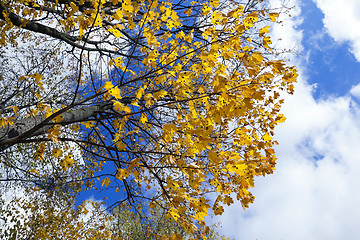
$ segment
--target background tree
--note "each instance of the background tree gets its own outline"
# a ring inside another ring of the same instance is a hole
[[[5,182],[19,182],[36,190],[44,191],[50,186],[77,192],[87,188],[107,188],[117,193],[117,205],[127,203],[136,211],[140,206],[165,209],[168,220],[175,221],[190,234],[200,237],[206,233],[204,218],[210,209],[216,214],[223,214],[223,204],[231,205],[236,197],[245,208],[255,199],[248,189],[253,186],[255,176],[270,174],[275,168],[273,131],[276,124],[286,119],[279,112],[283,100],[279,97],[282,91],[292,93],[297,74],[295,68],[286,66],[282,60],[276,59],[276,52],[270,47],[269,22],[275,22],[282,9],[269,9],[267,3],[262,1],[194,1],[68,0],[46,1],[18,0],[0,1],[1,37],[0,42],[4,47],[1,85],[5,88],[1,103],[0,150]],[[21,55],[21,47],[33,41],[35,54]],[[216,199],[210,202],[210,193],[215,193]],[[20,56],[19,65],[13,63]],[[138,216],[147,214],[137,211]]]
[[[109,224],[113,221],[112,215],[106,213],[105,208],[97,202],[91,201],[85,202],[77,206],[74,205],[74,198],[65,199],[58,196],[55,198],[46,194],[37,193],[39,194],[26,195],[19,198],[15,198],[3,208],[2,223],[3,227],[0,233],[1,239],[8,240],[57,239],[110,239],[112,234],[107,228]]]
[[[166,217],[166,211],[163,209],[158,207],[150,210],[149,218],[140,218],[126,205],[122,206],[119,206],[113,209],[113,220],[110,225],[110,230],[114,239],[119,238],[125,240],[134,240],[157,239],[186,239],[190,237],[189,233],[178,224],[175,222],[168,221]],[[220,236],[216,231],[219,225],[220,224],[215,224],[207,228],[206,236],[208,240],[227,239],[223,236]]]

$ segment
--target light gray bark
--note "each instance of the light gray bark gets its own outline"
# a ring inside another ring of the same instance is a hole
[[[14,125],[4,128],[0,128],[0,152],[5,150],[10,146],[22,141],[23,140],[43,134],[48,130],[52,128],[54,124],[50,124],[46,121],[45,116],[36,116],[22,119],[15,122]],[[67,112],[61,114],[62,117],[62,121],[56,124],[62,125],[66,125],[71,123],[85,121],[97,115],[102,112],[104,112],[112,107],[112,102],[104,102],[93,106],[85,107],[78,109],[71,110]]]

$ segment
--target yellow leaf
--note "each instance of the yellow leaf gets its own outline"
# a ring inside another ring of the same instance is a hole
[[[220,15],[219,11],[214,11],[211,16],[211,23],[215,25],[216,24],[222,19],[221,14]]]
[[[236,163],[234,164],[230,164],[226,166],[229,171],[230,172],[235,173],[235,174],[243,176],[247,168],[247,166],[243,163]]]
[[[101,14],[98,14],[94,13],[95,17],[94,15],[95,19],[95,23],[94,26],[97,26],[102,27],[102,21]]]
[[[119,112],[120,112],[124,111],[125,107],[126,106],[122,103],[114,100],[113,103],[114,109]]]
[[[118,168],[117,171],[116,178],[120,180],[126,179],[128,175],[128,171],[126,169],[122,169]]]
[[[140,121],[143,125],[146,121],[147,122],[148,119],[145,113],[142,113],[140,119]]]
[[[0,125],[1,127],[5,127],[8,125],[6,124],[12,125],[14,124],[13,120],[15,119],[14,117],[6,118],[8,117],[4,117],[0,118]]]
[[[254,64],[260,64],[263,60],[263,56],[261,54],[255,53],[251,55],[250,62]]]
[[[133,13],[134,9],[132,5],[132,1],[130,0],[123,0],[123,10],[124,10],[131,13],[132,11]]]
[[[196,211],[195,219],[199,221],[203,221],[205,216],[209,215],[207,213],[207,211],[201,210],[200,211]]]
[[[106,185],[104,186],[107,187],[108,187],[110,182],[112,181],[107,177],[108,178],[103,179],[101,182],[102,186]]]
[[[189,8],[183,12],[188,16],[190,16],[192,13],[192,8]]]
[[[280,123],[284,122],[286,119],[286,118],[283,114],[279,114],[276,119],[277,122]]]
[[[42,142],[39,146],[37,150],[34,155],[34,157],[37,161],[37,159],[42,160],[45,158],[43,157],[45,150],[46,146],[44,142]]]
[[[270,148],[269,149],[265,149],[265,152],[268,154],[275,154],[275,150]]]
[[[56,158],[62,157],[62,153],[63,153],[62,149],[58,148],[56,148],[52,150],[52,155]]]
[[[242,16],[244,11],[244,7],[245,6],[241,5],[240,6],[233,10],[231,13],[234,18],[238,18]]]
[[[122,34],[119,30],[114,28],[111,28],[107,30],[112,33],[116,38],[120,38],[122,35]]]
[[[269,48],[269,44],[273,43],[272,42],[270,38],[271,37],[267,37],[267,36],[263,38],[263,44],[264,48]]]
[[[110,95],[114,96],[115,98],[120,99],[122,98],[120,93],[120,89],[116,86],[116,87],[109,90]]]
[[[224,210],[223,206],[218,206],[214,208],[213,208],[215,216],[216,215],[222,215],[224,211]]]
[[[84,29],[82,25],[80,25],[79,28],[79,36],[83,36],[84,34]]]
[[[60,163],[60,165],[63,169],[65,171],[70,167],[73,165],[74,161],[72,158],[72,155],[67,155]]]
[[[61,114],[59,115],[54,118],[53,119],[54,122],[59,123],[63,120],[63,116]]]
[[[227,204],[229,206],[233,203],[234,203],[233,199],[231,197],[227,195],[224,197],[223,203]]]
[[[86,121],[85,125],[86,127],[86,128],[90,129],[91,128],[95,125],[95,121]]]
[[[263,140],[266,142],[270,141],[272,138],[267,132],[264,136],[263,134]]]
[[[144,92],[144,89],[142,88],[140,88],[137,93],[136,96],[137,99],[139,99],[143,96]]]
[[[153,93],[153,98],[154,96],[155,100],[158,100],[163,97],[167,95],[167,91],[163,90],[160,90],[160,91]]]
[[[120,150],[121,152],[121,150],[125,150],[127,146],[126,144],[121,141],[119,141],[115,143],[117,144],[116,145],[119,151]]]
[[[270,26],[266,26],[262,28],[259,30],[260,35],[261,34],[268,33],[270,33],[269,28],[270,30]]]
[[[35,73],[31,76],[33,77],[37,80],[35,81],[40,81],[42,79],[43,75],[36,73]]]
[[[39,176],[40,175],[38,171],[36,169],[33,169],[29,170],[29,172],[34,173]]]
[[[115,65],[117,68],[121,68],[123,63],[122,57],[118,57],[118,58],[113,59],[109,61],[109,65],[111,66],[115,64]]]
[[[279,13],[269,13],[269,18],[270,16],[271,21],[275,22],[277,17],[279,16]]]
[[[180,234],[173,234],[170,238],[170,240],[182,240],[183,239]]]
[[[73,2],[70,2],[70,7],[74,10],[72,11],[77,11],[75,12],[79,11],[79,9],[77,5]]]
[[[129,106],[125,106],[123,110],[126,114],[128,114],[132,112],[131,108]]]
[[[250,15],[246,17],[243,21],[245,28],[246,29],[248,30],[249,29],[254,26],[253,25],[253,24],[258,21],[258,17],[256,16]]]
[[[57,143],[59,142],[58,138],[60,134],[61,130],[60,125],[55,125],[55,126],[47,131],[48,135],[48,136],[53,142]]]
[[[210,3],[211,7],[215,8],[216,7],[219,5],[220,1],[221,0],[211,0]]]
[[[111,81],[106,82],[103,86],[103,89],[104,87],[107,91],[108,90],[114,87]]]
[[[211,6],[210,8],[209,6],[205,4],[204,6],[203,4],[202,13],[203,17],[204,16],[208,14],[208,12],[209,14],[211,10]]]
[[[168,217],[172,217],[176,222],[179,217],[180,217],[179,212],[176,208],[172,207],[173,208],[169,209],[168,213]]]
[[[15,117],[9,117],[7,120],[9,125],[11,126],[14,125],[13,119],[14,121]]]
[[[118,8],[115,14],[116,19],[118,20],[122,20],[124,17],[124,10],[123,12],[122,8]]]
[[[6,127],[7,121],[6,122],[7,118],[6,117],[2,117],[1,119],[0,117],[0,123],[1,127],[4,127],[2,128]]]

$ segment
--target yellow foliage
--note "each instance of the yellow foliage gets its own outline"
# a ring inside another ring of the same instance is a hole
[[[66,155],[64,159],[60,161],[60,165],[64,171],[65,171],[73,165],[74,161],[74,158],[73,160],[72,155]]]
[[[40,175],[38,171],[36,169],[33,169],[29,170],[29,172],[34,173],[37,175]]]
[[[182,223],[187,231],[195,234],[197,226],[205,225],[204,218],[209,214],[222,214],[224,210],[221,204],[232,205],[233,193],[245,208],[255,199],[249,190],[253,186],[255,177],[272,173],[275,168],[276,157],[273,147],[276,143],[274,133],[275,126],[286,119],[280,112],[282,92],[292,93],[297,75],[295,67],[289,67],[276,55],[269,35],[271,23],[275,24],[280,15],[270,11],[262,1],[240,2],[212,0],[201,2],[186,2],[180,7],[172,1],[146,1],[118,0],[40,1],[37,8],[30,1],[15,0],[0,4],[20,16],[23,24],[12,21],[7,10],[1,16],[1,33],[0,40],[3,45],[16,40],[11,34],[18,28],[24,28],[32,32],[34,23],[40,33],[62,42],[58,48],[72,57],[58,60],[74,77],[64,80],[61,72],[48,73],[38,69],[19,78],[18,83],[28,86],[32,101],[19,107],[9,104],[0,117],[1,129],[10,128],[18,119],[24,119],[22,112],[28,112],[28,117],[42,119],[16,143],[41,142],[33,158],[43,160],[48,156],[59,161],[64,172],[75,169],[81,178],[101,179],[101,187],[115,188],[121,201],[132,203],[141,198],[152,206],[162,201],[166,202],[167,218]],[[62,140],[76,145],[85,163],[83,168],[75,168],[73,156],[68,152],[69,147]],[[219,196],[215,203],[209,203],[209,192],[214,192]],[[61,89],[66,89],[67,85],[74,88],[62,95]],[[123,188],[112,187],[117,182],[122,182]],[[23,41],[28,41],[29,36],[22,32]],[[109,171],[106,178],[101,177],[102,171]],[[87,128],[80,131],[79,124],[83,124]],[[62,111],[58,117],[51,117],[58,111]],[[53,79],[62,79],[52,85]],[[91,186],[79,181],[79,185]],[[51,93],[57,88],[57,95]],[[33,168],[32,173],[39,174]]]
[[[269,17],[271,20],[271,21],[275,22],[277,18],[278,16],[279,18],[279,13],[269,13]]]
[[[107,177],[108,178],[104,178],[101,182],[101,185],[107,187],[108,187],[111,182],[111,180]]]

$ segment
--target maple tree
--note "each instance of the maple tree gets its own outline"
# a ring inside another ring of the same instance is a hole
[[[127,203],[135,209],[140,205],[150,208],[160,207],[166,210],[166,216],[194,236],[204,236],[210,231],[203,220],[211,211],[218,216],[224,211],[223,205],[232,205],[235,197],[245,208],[255,199],[248,189],[254,186],[254,177],[273,173],[276,159],[273,147],[277,142],[273,139],[275,126],[286,119],[280,112],[281,92],[292,93],[297,76],[295,67],[286,65],[271,46],[270,24],[276,23],[281,9],[270,9],[266,1],[252,0],[244,1],[207,1],[111,0],[16,0],[6,1],[0,0],[1,56],[3,63],[0,82],[4,87],[1,99],[0,134],[0,146],[3,182],[20,182],[33,191],[49,191],[80,192],[85,189],[99,190],[105,188],[116,193],[116,205]]]

